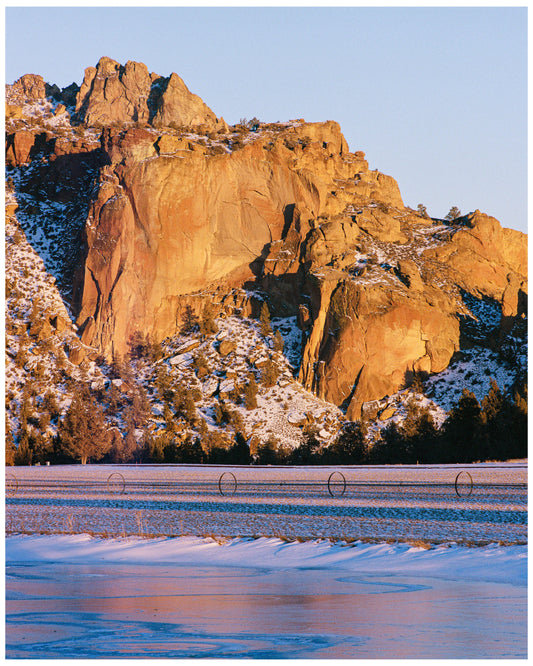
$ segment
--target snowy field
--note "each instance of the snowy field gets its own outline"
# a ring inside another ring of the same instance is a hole
[[[365,467],[69,466],[9,468],[6,472],[6,658],[13,658],[358,658],[527,658],[527,464],[518,462],[502,464]]]
[[[452,542],[470,545],[500,544],[525,544],[527,539],[527,466],[523,462],[494,464],[361,467],[245,467],[168,465],[118,466],[48,466],[11,468],[6,473],[6,533],[87,533],[100,536],[152,536],[278,537],[285,539],[317,539],[383,541],[421,541],[434,544]]]

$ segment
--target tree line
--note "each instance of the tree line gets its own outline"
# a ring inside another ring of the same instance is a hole
[[[208,430],[204,420],[196,421],[200,431],[199,435],[183,434],[176,426],[178,418],[194,420],[194,398],[185,390],[172,390],[165,375],[158,376],[161,393],[168,397],[164,414],[166,427],[154,434],[145,428],[150,410],[148,399],[142,387],[136,387],[125,397],[116,395],[112,383],[107,398],[114,408],[122,410],[126,427],[124,435],[106,419],[106,414],[99,397],[83,384],[62,419],[57,402],[52,394],[46,394],[51,419],[57,424],[57,435],[48,440],[28,426],[31,416],[26,396],[22,401],[17,448],[12,433],[6,428],[6,465],[24,465],[38,462],[67,463],[75,461],[109,462],[251,464],[276,464],[280,465],[462,463],[527,457],[527,386],[512,394],[502,392],[493,379],[487,396],[480,403],[472,392],[466,389],[439,429],[428,408],[419,406],[414,400],[408,401],[406,417],[400,422],[391,421],[371,440],[365,421],[347,422],[332,443],[324,446],[313,426],[304,430],[302,441],[295,449],[279,443],[274,436],[250,446],[244,434],[242,418],[238,412],[217,403],[214,420],[219,424],[230,423],[234,432],[233,438],[218,430]],[[140,443],[136,437],[139,431],[143,433]]]

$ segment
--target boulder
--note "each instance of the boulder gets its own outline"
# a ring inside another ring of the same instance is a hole
[[[35,143],[35,134],[28,130],[19,130],[8,136],[7,142],[6,159],[6,163],[11,166],[20,166],[29,162],[32,149]]]
[[[79,345],[68,348],[68,358],[71,363],[78,366],[85,360],[86,356],[85,348],[80,345]]]
[[[387,420],[393,416],[396,412],[397,411],[395,407],[387,407],[380,413],[379,418],[382,422],[383,421]]]
[[[236,350],[236,344],[234,340],[223,339],[219,344],[218,349],[219,354],[224,357],[228,355]]]

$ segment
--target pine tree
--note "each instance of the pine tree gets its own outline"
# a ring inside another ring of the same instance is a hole
[[[181,334],[189,334],[194,332],[198,327],[199,323],[198,318],[194,312],[191,305],[189,303],[185,308],[182,319],[182,323]]]
[[[485,422],[480,405],[474,393],[465,388],[457,404],[450,412],[444,424],[444,455],[446,459],[441,462],[473,462],[479,460],[485,460],[487,452]]]
[[[279,329],[276,329],[274,336],[273,346],[273,350],[277,352],[283,352],[284,348],[284,340],[282,335]]]
[[[259,445],[255,457],[255,462],[259,464],[267,465],[279,463],[278,448],[278,443],[275,437],[271,435],[267,440]]]
[[[396,422],[392,421],[380,431],[379,439],[375,444],[370,452],[370,459],[373,464],[402,464],[410,461],[406,445],[406,441],[399,427]]]
[[[244,436],[241,432],[237,432],[232,447],[228,450],[227,462],[231,464],[245,465],[250,463],[250,451],[246,440]]]
[[[89,389],[83,385],[74,397],[71,404],[60,425],[59,434],[63,450],[75,459],[79,459],[85,465],[89,459],[96,461],[100,460],[109,449],[111,444],[105,421],[102,407],[92,399]]]
[[[193,361],[192,367],[193,367],[195,371],[198,378],[201,379],[207,375],[210,371],[209,364],[207,359],[203,351],[199,351]]]
[[[30,447],[28,430],[24,429],[22,432],[19,439],[19,444],[15,453],[14,459],[15,465],[30,465],[32,461],[32,451]]]
[[[183,418],[188,422],[192,424],[196,420],[197,412],[194,400],[190,392],[186,388],[180,387],[175,391],[174,406],[177,415]]]
[[[325,456],[327,462],[342,464],[363,464],[367,461],[368,453],[368,447],[366,438],[367,434],[366,424],[360,421],[346,423],[344,427],[334,443],[326,449]]]
[[[133,461],[138,446],[135,434],[136,428],[135,414],[134,413],[133,408],[129,408],[125,413],[124,418],[126,426],[126,433],[123,441],[122,462],[129,462]]]
[[[276,383],[280,373],[279,369],[275,362],[271,358],[262,366],[261,380],[262,384],[267,388],[273,387]]]
[[[5,466],[13,466],[15,463],[16,448],[14,444],[14,440],[8,418],[6,418],[5,431]]]
[[[253,373],[249,373],[247,382],[244,387],[243,394],[244,404],[247,410],[255,409],[257,406],[257,397],[258,387]]]
[[[132,419],[135,427],[143,426],[147,421],[151,411],[150,404],[146,390],[142,384],[139,384],[134,386],[132,397]]]
[[[264,338],[272,335],[271,321],[270,316],[270,312],[266,301],[263,301],[260,312],[260,331]]]
[[[44,395],[42,404],[42,408],[47,411],[50,416],[51,421],[54,422],[58,419],[61,410],[59,404],[55,395],[49,388]]]
[[[458,207],[454,206],[453,206],[448,213],[445,218],[446,220],[451,221],[455,220],[461,216],[461,212]]]
[[[215,309],[212,303],[208,301],[205,305],[203,309],[199,324],[199,328],[201,336],[205,336],[213,334],[218,331],[218,327],[215,320]]]
[[[417,210],[418,212],[421,216],[426,218],[429,217],[426,206],[420,203],[419,205],[418,203]]]

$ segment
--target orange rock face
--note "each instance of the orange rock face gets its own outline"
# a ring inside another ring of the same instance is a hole
[[[56,136],[51,160],[90,150],[102,161],[84,232],[84,252],[73,292],[82,341],[109,357],[128,352],[130,338],[138,332],[158,341],[180,329],[185,306],[198,311],[207,299],[227,313],[238,308],[245,315],[254,310],[250,292],[257,289],[266,294],[273,314],[298,316],[304,340],[299,380],[322,398],[345,407],[348,419],[360,419],[366,404],[398,391],[410,383],[414,373],[438,373],[445,369],[460,346],[462,320],[470,315],[463,294],[492,299],[502,307],[501,332],[505,332],[525,310],[527,298],[527,239],[525,234],[502,228],[498,221],[478,211],[451,223],[425,218],[404,206],[396,180],[370,168],[363,152],[351,153],[337,122],[261,124],[256,131],[227,127],[175,73],[166,79],[150,73],[142,63],[128,62],[125,66],[105,57],[88,69],[75,99],[78,122],[99,127],[100,145],[96,150],[94,130]],[[6,160],[11,167],[27,162],[34,149],[35,133],[19,128],[8,137]],[[11,86],[10,103],[17,105],[32,96],[45,96],[45,83],[30,74]]]
[[[131,334],[138,330],[159,339],[173,333],[179,325],[177,318],[181,297],[223,283],[230,287],[254,280],[262,258],[277,241],[286,242],[287,221],[295,208],[306,213],[307,226],[331,208],[333,176],[354,175],[366,166],[351,159],[337,123],[303,125],[272,136],[262,136],[234,152],[210,152],[197,143],[178,144],[171,153],[160,150],[170,143],[168,136],[151,129],[105,132],[102,145],[111,165],[102,169],[97,199],[92,205],[86,227],[87,255],[85,261],[82,299],[78,322],[84,329],[84,342],[95,345],[107,354],[117,351],[123,354]],[[345,235],[339,236],[333,223],[327,233],[334,243],[345,244]],[[357,238],[357,228],[348,215],[343,224],[352,239]],[[309,155],[319,155],[315,172],[309,170]],[[346,205],[340,198],[334,203],[343,211]],[[297,236],[302,237],[303,225]]]
[[[152,123],[158,126],[181,125],[190,127],[200,125],[204,125],[215,128],[221,126],[215,115],[199,97],[190,92],[181,78],[174,73],[168,78],[149,73],[147,67],[142,63],[129,61],[123,66],[110,58],[102,57],[96,67],[88,67],[85,71],[84,79],[76,98],[76,111],[87,125],[100,124],[104,126],[131,122]]]
[[[8,137],[6,144],[6,163],[11,166],[19,166],[28,162],[30,158],[30,154],[35,142],[35,134],[28,130],[19,130]]]

